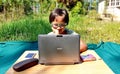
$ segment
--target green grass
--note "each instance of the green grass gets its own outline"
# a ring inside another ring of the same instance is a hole
[[[95,19],[91,19],[87,17],[86,17],[78,16],[80,17],[75,17],[71,18],[71,21],[69,26],[68,26],[69,28],[74,30],[81,35],[81,40],[82,38],[85,42],[90,43],[97,43],[102,40],[103,41],[109,41],[116,42],[120,43],[120,22],[103,21],[96,21]]]
[[[26,18],[24,19],[23,19],[15,21],[8,23],[3,24],[0,29],[0,41],[9,41],[14,40],[19,41],[17,40],[24,41],[22,40],[27,41],[36,41],[37,39],[38,34],[45,34],[49,32],[50,30],[51,32],[50,26],[48,22],[49,21],[46,21],[40,18],[35,18],[37,19],[31,18]]]
[[[68,28],[72,30],[73,30],[81,35],[81,39],[85,41],[87,43],[97,43],[102,40],[105,41],[110,41],[120,43],[120,22],[103,21],[96,21],[95,19],[87,17],[88,16],[73,16],[75,17],[70,16],[70,21],[68,26],[66,27]],[[18,40],[23,41],[36,41],[37,39],[38,34],[46,34],[51,31],[51,29],[50,25],[48,21],[48,15],[44,15],[46,16],[41,16],[29,17],[19,20],[18,20],[4,24],[0,25],[0,41],[9,41],[13,40],[18,41]]]

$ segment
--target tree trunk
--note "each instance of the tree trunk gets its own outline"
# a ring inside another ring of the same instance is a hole
[[[4,2],[3,14],[4,12],[4,20],[8,21],[7,20],[7,15],[6,4]]]

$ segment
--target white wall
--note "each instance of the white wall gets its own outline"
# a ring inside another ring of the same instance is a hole
[[[114,20],[116,20],[120,21],[120,6],[119,8],[113,7],[107,7],[106,12],[107,13],[113,14],[114,18]],[[99,0],[98,8],[98,12],[99,14],[103,14],[105,11],[104,12],[105,6],[105,0]]]
[[[120,9],[118,8],[113,7],[109,7],[107,10],[107,14],[108,13],[115,15],[113,16],[120,17]]]
[[[104,0],[100,0],[98,6],[98,13],[100,14],[104,13],[105,3],[105,1]]]

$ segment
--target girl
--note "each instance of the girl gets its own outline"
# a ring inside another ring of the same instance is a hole
[[[62,34],[77,34],[77,33],[73,31],[66,28],[67,24],[68,26],[69,20],[69,14],[68,13],[65,9],[57,8],[51,12],[49,17],[49,21],[51,25],[52,30],[53,31],[47,34],[52,35],[57,34],[55,35]],[[81,39],[80,41],[80,52],[83,52],[87,50],[87,46]]]

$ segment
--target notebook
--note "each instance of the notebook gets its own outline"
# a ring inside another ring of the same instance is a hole
[[[38,41],[39,57],[39,63],[42,64],[75,64],[80,62],[80,35],[38,35]]]

